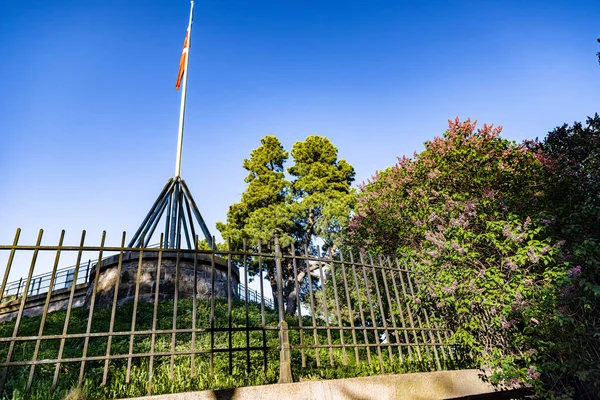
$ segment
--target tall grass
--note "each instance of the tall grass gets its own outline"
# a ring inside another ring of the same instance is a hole
[[[200,332],[195,335],[195,350],[214,349],[212,374],[210,367],[211,361],[209,353],[194,355],[193,377],[191,355],[174,356],[171,374],[171,356],[154,357],[151,394],[161,394],[277,383],[279,373],[279,350],[275,349],[279,344],[278,331],[266,329],[264,335],[265,345],[273,349],[249,351],[250,363],[247,362],[246,331],[214,332],[212,341],[210,332]],[[371,348],[371,363],[367,362],[366,348],[359,348],[360,362],[355,360],[349,332],[344,333],[346,350],[332,349],[333,367],[328,349],[319,349],[318,354],[321,367],[317,367],[317,352],[313,349],[304,349],[306,367],[302,367],[301,353],[299,349],[292,350],[292,373],[295,380],[343,378],[374,375],[382,373],[377,351]],[[126,384],[127,358],[110,360],[107,385],[101,386],[105,361],[86,361],[84,381],[77,394],[81,399],[112,399],[148,395],[150,357],[131,358],[130,382]],[[2,399],[62,399],[77,386],[81,362],[61,363],[56,390],[50,391],[56,364],[41,364],[36,366],[32,389],[26,394],[26,386],[31,367],[10,367]],[[428,360],[419,361],[409,359],[407,349],[403,349],[404,361],[400,362],[396,347],[393,360],[389,358],[387,348],[382,348],[382,362],[386,373],[417,372],[435,370],[435,363]],[[134,304],[130,302],[118,307],[115,316],[113,332],[130,332]],[[181,329],[192,328],[192,300],[184,299],[177,303],[176,328]],[[173,329],[173,301],[163,300],[158,303],[157,329]],[[135,330],[151,330],[154,304],[150,303],[138,303]],[[69,334],[87,332],[88,309],[72,309],[68,329]],[[48,314],[43,335],[62,335],[66,314],[65,310]],[[98,307],[94,312],[91,332],[109,332],[111,309]],[[20,341],[15,344],[12,361],[26,361],[32,359],[36,341]],[[197,300],[196,328],[210,328],[211,302]],[[61,340],[42,340],[37,360],[57,359]],[[83,356],[84,338],[66,339],[62,358],[79,357]],[[18,336],[34,336],[38,334],[41,317],[23,317]],[[232,308],[232,328],[246,328],[246,311],[244,303],[235,301]],[[225,328],[229,326],[227,302],[215,301],[215,328]],[[110,350],[111,355],[127,355],[129,351],[130,335],[114,336]],[[100,337],[89,339],[88,356],[101,356],[106,354],[108,338]],[[135,335],[132,353],[149,353],[151,349],[151,335]],[[172,345],[172,334],[156,334],[154,352],[170,352]],[[183,351],[192,349],[192,333],[176,333],[175,338],[175,351]],[[261,314],[259,305],[250,304],[248,308],[248,327],[261,327]],[[249,332],[250,347],[263,347],[263,330]],[[273,328],[278,324],[277,311],[265,310],[265,326]],[[11,337],[14,327],[14,321],[0,324],[0,337]],[[450,369],[468,366],[468,360],[443,361],[444,369]],[[292,346],[300,344],[300,331],[291,328],[290,339]],[[305,344],[314,344],[313,329],[305,329],[303,339]],[[326,330],[317,330],[317,341],[321,346],[328,343]],[[9,344],[4,342],[0,344],[0,360],[6,360]],[[339,330],[331,328],[331,339],[334,344],[341,344]],[[240,349],[232,352],[231,372],[229,368],[229,346],[230,334],[233,348]],[[298,320],[290,317],[287,322],[292,326],[298,325]],[[310,318],[304,318],[303,325],[312,325]]]

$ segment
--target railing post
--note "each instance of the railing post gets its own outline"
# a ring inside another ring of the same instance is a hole
[[[20,295],[20,292],[22,284],[23,278],[21,277],[19,281],[19,283],[17,289],[16,295],[16,299],[18,299]]]
[[[281,263],[282,255],[279,240],[279,232],[276,228],[274,231],[274,238],[275,256],[277,285],[278,293],[277,293],[279,317],[280,322],[279,327],[280,349],[280,374],[278,383],[292,383],[293,381],[291,370],[291,362],[290,347],[288,331],[288,325],[285,320],[285,316],[283,300],[283,276]]]

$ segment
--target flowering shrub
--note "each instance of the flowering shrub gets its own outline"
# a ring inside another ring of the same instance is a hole
[[[545,222],[551,236],[563,244],[558,257],[568,268],[567,275],[558,288],[558,306],[548,331],[554,344],[551,355],[538,360],[555,388],[570,388],[582,398],[600,398],[600,116],[596,115],[584,123],[575,123],[571,126],[565,125],[552,130],[542,142],[529,142],[530,147],[544,165],[547,172],[547,193],[548,211]]]
[[[585,290],[591,293],[599,289],[590,278],[589,258],[599,260],[597,242],[586,233],[576,247],[566,231],[581,239],[573,230],[556,230],[569,213],[565,198],[557,189],[565,186],[555,176],[573,173],[572,169],[563,167],[543,145],[530,142],[519,145],[499,137],[501,129],[486,125],[479,129],[470,121],[451,121],[444,135],[424,144],[426,149],[412,158],[401,157],[396,165],[378,173],[360,190],[355,216],[350,224],[349,240],[380,252],[396,252],[414,258],[420,275],[420,286],[414,306],[435,309],[440,321],[455,332],[453,339],[468,347],[481,364],[497,369],[494,379],[530,383],[545,396],[554,396],[556,391],[568,394],[578,389],[572,378],[590,382],[598,371],[598,353],[589,346],[600,338],[597,300],[590,293],[582,303],[580,294]],[[584,370],[564,363],[575,359],[574,355],[586,358]],[[588,221],[598,221],[600,206],[585,215]],[[588,170],[580,176],[598,178],[600,169]],[[576,167],[580,152],[564,163]],[[592,203],[600,205],[600,190]],[[589,323],[582,320],[582,315],[593,317]],[[574,309],[573,298],[579,299]]]

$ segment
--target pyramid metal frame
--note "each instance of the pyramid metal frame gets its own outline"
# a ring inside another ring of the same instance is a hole
[[[194,225],[194,219],[201,229],[210,248],[213,248],[213,239],[203,218],[185,182],[180,177],[170,178],[147,215],[129,243],[128,247],[137,248],[147,247],[165,211],[166,215],[164,235],[164,248],[181,248],[182,238],[184,238],[188,249],[197,249],[196,232]]]

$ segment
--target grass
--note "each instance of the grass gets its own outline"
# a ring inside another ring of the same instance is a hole
[[[264,337],[269,351],[250,350],[250,363],[247,364],[246,331],[231,332],[232,347],[243,349],[232,353],[232,369],[229,371],[229,332],[214,332],[214,344],[213,369],[211,374],[211,359],[209,354],[196,354],[194,358],[194,375],[191,376],[191,355],[174,355],[171,374],[171,356],[154,357],[152,385],[152,394],[161,394],[277,383],[279,373],[278,330],[264,330]],[[126,384],[127,358],[110,360],[107,385],[101,385],[105,361],[86,361],[85,376],[81,387],[77,388],[81,362],[61,363],[56,390],[50,391],[55,371],[55,364],[41,364],[36,366],[31,392],[25,393],[31,367],[10,367],[2,399],[84,399],[111,399],[148,395],[150,357],[132,358],[130,381]],[[371,363],[367,362],[366,348],[359,348],[360,362],[355,361],[353,347],[347,346],[345,358],[342,349],[333,349],[331,353],[334,363],[331,367],[329,349],[318,350],[319,368],[315,349],[304,350],[306,367],[302,367],[300,349],[292,349],[292,370],[294,381],[313,379],[330,379],[376,375],[382,373],[376,349],[371,349]],[[404,362],[400,362],[395,347],[393,360],[389,358],[387,348],[382,348],[382,359],[385,373],[421,372],[435,370],[435,364],[430,361],[408,361],[408,353],[404,350]],[[133,312],[133,302],[117,307],[113,332],[130,332]],[[157,329],[173,329],[173,301],[165,300],[158,303]],[[177,302],[177,329],[191,328],[193,313],[192,300],[186,299]],[[86,333],[89,310],[80,308],[72,310],[67,333]],[[152,330],[153,303],[139,303],[136,315],[136,330]],[[65,310],[48,314],[43,335],[62,335],[66,314]],[[109,332],[111,309],[97,308],[94,313],[90,332]],[[36,341],[22,341],[15,345],[12,361],[32,360]],[[82,357],[84,345],[84,338],[65,339],[63,358]],[[38,360],[58,358],[60,339],[41,341]],[[210,327],[210,302],[197,300],[196,328]],[[41,317],[23,317],[18,336],[34,336],[38,334]],[[215,301],[215,328],[229,327],[227,302]],[[232,309],[232,327],[239,328],[247,326],[244,302],[234,302]],[[113,337],[110,354],[115,355],[127,355],[129,351],[130,335]],[[100,337],[89,340],[88,356],[102,356],[106,354],[108,338]],[[151,335],[135,335],[132,354],[147,353],[151,351]],[[155,352],[170,352],[172,344],[172,334],[156,334],[155,341]],[[176,333],[175,351],[185,351],[192,349],[192,333]],[[208,332],[196,333],[195,349],[211,350],[211,334]],[[250,303],[248,313],[249,327],[261,327],[260,307]],[[263,347],[263,331],[249,331],[250,347]],[[277,312],[265,310],[265,326],[273,328],[278,324]],[[14,321],[0,324],[0,337],[11,337],[14,327]],[[468,366],[467,362],[443,361],[443,369],[453,369]],[[300,332],[292,328],[289,333],[291,346],[300,344]],[[320,346],[328,343],[327,330],[317,330],[317,339]],[[303,339],[305,344],[314,344],[313,329],[305,329]],[[331,328],[331,339],[334,344],[341,344],[339,329]],[[3,341],[0,345],[0,359],[6,360],[9,344]],[[346,345],[352,343],[351,332],[345,331],[344,336]],[[289,326],[298,326],[298,319],[288,318]],[[303,325],[312,325],[310,318],[304,318]],[[318,320],[318,326],[325,326],[324,320]]]

